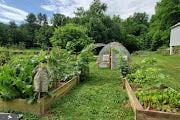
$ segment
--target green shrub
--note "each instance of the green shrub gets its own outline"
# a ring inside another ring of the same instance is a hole
[[[83,49],[78,57],[77,63],[78,69],[79,72],[80,70],[80,81],[84,81],[88,79],[89,73],[89,63],[91,60],[93,55],[92,51],[94,48],[94,44],[92,44],[88,46],[84,49]]]
[[[59,47],[54,47],[50,53],[48,60],[48,66],[50,73],[51,79],[55,81],[63,81],[67,79],[69,77],[75,75],[75,63],[72,62],[73,58],[72,60],[73,57],[68,51],[64,49],[60,49]]]
[[[53,46],[59,46],[63,49],[67,49],[69,52],[69,50],[73,52],[79,52],[88,45],[93,42],[91,38],[88,37],[86,33],[86,28],[84,26],[80,26],[75,24],[68,24],[62,27],[58,27],[55,31],[53,37],[51,38],[51,42]]]

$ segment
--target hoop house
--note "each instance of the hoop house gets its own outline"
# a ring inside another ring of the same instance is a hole
[[[121,43],[115,42],[111,42],[113,43],[110,43],[103,47],[99,54],[97,61],[97,63],[99,68],[108,68],[115,69],[119,68],[120,63],[121,59],[121,57],[127,60],[129,64],[130,60],[131,62],[131,57],[129,52]]]

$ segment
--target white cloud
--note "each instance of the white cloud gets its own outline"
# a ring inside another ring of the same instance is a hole
[[[88,8],[90,3],[91,3],[92,0],[48,0],[47,2],[41,5],[41,9],[42,8],[49,11],[53,11],[55,13],[61,13],[71,17],[74,16],[74,12],[77,8],[82,7],[84,7],[86,9]]]
[[[28,13],[24,11],[17,8],[16,8],[6,5],[4,0],[0,0],[0,21],[6,23],[10,22],[8,21],[12,21],[12,20],[17,22],[18,23],[22,22],[26,17]]]
[[[133,14],[135,12],[146,12],[150,15],[154,14],[156,2],[160,0],[100,0],[103,2],[107,4],[108,6],[107,14],[112,15],[110,16],[116,15],[120,15],[122,18],[126,18]],[[93,0],[46,0],[49,1],[41,5],[42,8],[49,11],[53,11],[55,13],[60,13],[64,14],[68,16],[74,16],[74,11],[79,7],[83,7],[86,9],[88,9],[90,4],[92,1]]]
[[[0,22],[7,23],[9,23],[9,19],[4,18],[0,18]]]

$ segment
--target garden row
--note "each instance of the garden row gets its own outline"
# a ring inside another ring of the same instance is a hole
[[[4,61],[0,68],[0,105],[1,111],[8,111],[29,112],[35,114],[40,115],[44,114],[50,107],[53,102],[59,97],[66,93],[80,81],[85,80],[88,75],[89,69],[89,52],[92,47],[90,46],[81,51],[80,55],[75,55],[63,49],[57,48],[59,47],[55,47],[50,51],[41,51],[38,53],[26,54],[13,54],[8,51],[4,51],[0,52],[1,57],[0,60]],[[41,78],[41,82],[37,80]],[[34,109],[35,106],[38,109]],[[42,76],[37,76],[40,75]]]
[[[130,67],[132,68],[127,67],[127,64],[121,67],[121,71],[125,78],[125,84],[127,91],[128,92],[130,101],[135,113],[135,118],[139,120],[149,119],[149,120],[153,119],[154,120],[179,120],[180,118],[180,93],[174,89],[170,87],[167,86],[164,82],[165,79],[171,79],[166,75],[161,73],[161,70],[159,69],[155,66],[157,61],[155,59],[151,58],[147,58],[143,60],[138,64],[134,64]]]
[[[1,66],[9,61],[11,61],[9,60],[15,56],[19,56],[20,55],[22,56],[29,55],[27,56],[32,55],[39,54],[40,51],[38,50],[31,50],[33,49],[29,50],[24,50],[16,49],[8,48],[0,47],[0,66]]]

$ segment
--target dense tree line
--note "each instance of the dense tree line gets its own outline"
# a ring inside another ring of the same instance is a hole
[[[167,45],[169,44],[170,34],[170,27],[180,22],[180,0],[160,0],[162,1],[158,3],[156,7],[156,13],[152,18],[150,23],[149,34],[151,36],[152,44],[152,50],[156,50],[158,48],[163,45]]]
[[[87,11],[82,8],[78,8],[75,12],[75,17],[71,18],[66,16],[62,14],[54,14],[51,20],[51,26],[48,22],[47,15],[40,13],[37,15],[30,13],[25,20],[24,24],[16,25],[15,21],[11,21],[8,25],[6,24],[0,23],[0,42],[1,46],[13,46],[29,48],[40,47],[45,49],[48,47],[56,45],[60,46],[63,48],[73,49],[73,51],[80,51],[83,47],[92,42],[99,43],[108,43],[113,41],[117,41],[125,45],[130,51],[141,50],[145,50],[149,49],[151,50],[155,50],[164,45],[168,45],[169,41],[170,31],[170,27],[176,23],[180,22],[180,0],[162,0],[156,4],[156,14],[150,18],[146,13],[135,13],[131,16],[124,20],[119,17],[121,16],[115,16],[111,17],[106,14],[105,13],[107,9],[107,5],[103,3],[99,0],[94,0]]]

